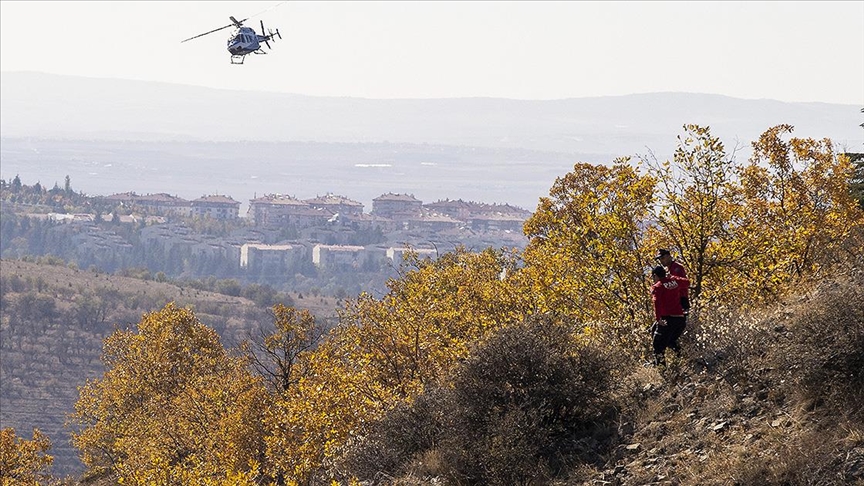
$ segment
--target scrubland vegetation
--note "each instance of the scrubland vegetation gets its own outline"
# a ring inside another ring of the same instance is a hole
[[[454,484],[629,484],[851,484],[864,482],[864,213],[850,191],[857,173],[849,158],[835,152],[830,140],[793,139],[789,126],[771,127],[754,145],[752,161],[740,165],[706,127],[687,126],[672,161],[620,160],[606,166],[578,164],[554,184],[524,228],[531,241],[523,253],[492,248],[476,254],[460,249],[433,261],[411,260],[381,299],[364,294],[342,303],[337,326],[327,331],[310,313],[280,305],[272,307],[272,330],[237,347],[227,347],[195,311],[171,304],[149,313],[135,326],[109,334],[102,355],[106,371],[83,387],[68,423],[87,469],[79,484]],[[643,366],[651,351],[647,325],[653,320],[646,272],[658,247],[672,248],[689,270],[694,305],[683,344],[684,354],[661,369]],[[51,453],[35,431],[32,443],[3,431],[3,482],[39,480]]]

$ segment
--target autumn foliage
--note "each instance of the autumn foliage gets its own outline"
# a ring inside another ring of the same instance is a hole
[[[458,365],[448,383],[428,388],[413,401],[396,407],[369,428],[368,433],[349,444],[343,467],[367,481],[382,473],[396,477],[415,471],[446,478],[453,483],[509,485],[548,481],[569,463],[598,454],[584,440],[595,434],[603,435],[612,403],[613,361],[604,349],[580,338],[579,327],[543,315],[497,330],[473,348],[470,357]]]
[[[124,484],[240,484],[256,474],[263,456],[263,430],[261,425],[267,398],[262,382],[249,372],[244,360],[228,355],[215,332],[199,322],[191,311],[170,304],[162,310],[146,314],[138,325],[138,330],[118,330],[106,340],[103,358],[106,369],[103,378],[89,382],[81,391],[72,420],[81,430],[74,435],[74,443],[81,451],[83,460],[94,474],[108,472]]]
[[[51,449],[51,442],[48,437],[41,433],[38,429],[34,429],[32,439],[28,440],[17,436],[13,428],[3,428],[0,432],[0,486],[33,486],[45,483],[49,478],[48,469],[54,460],[47,452]]]
[[[610,166],[579,164],[556,180],[524,227],[531,241],[524,252],[489,249],[476,253],[460,248],[433,261],[413,258],[380,299],[364,293],[343,305],[338,325],[326,332],[309,313],[276,305],[272,332],[245,346],[246,355],[232,356],[190,310],[170,306],[144,316],[137,330],[119,330],[105,341],[105,375],[84,387],[73,418],[78,430],[74,441],[90,471],[109,474],[126,484],[320,484],[376,478],[376,471],[399,475],[420,469],[466,484],[513,484],[547,480],[572,467],[598,460],[596,438],[613,432],[616,379],[640,364],[649,347],[644,330],[651,320],[647,273],[658,247],[670,248],[693,279],[693,334],[711,328],[716,309],[754,307],[775,301],[803,280],[819,278],[835,265],[861,257],[862,211],[848,191],[853,167],[828,141],[790,138],[791,126],[772,127],[754,143],[752,160],[740,165],[707,127],[688,125],[670,161],[617,159]]]
[[[329,479],[331,474],[324,472],[340,455],[345,444],[395,405],[414,399],[426,386],[440,382],[458,362],[468,356],[470,344],[506,323],[517,321],[525,315],[527,302],[502,275],[502,268],[514,268],[515,262],[504,253],[489,250],[476,254],[458,250],[433,262],[415,260],[416,269],[390,283],[390,292],[380,300],[363,294],[343,308],[340,324],[314,352],[303,357],[303,367],[309,371],[292,389],[278,398],[268,422],[273,434],[267,437],[268,452],[276,467],[274,475],[282,474],[303,481]]]

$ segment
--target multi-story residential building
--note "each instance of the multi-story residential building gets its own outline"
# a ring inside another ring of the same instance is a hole
[[[425,210],[420,214],[403,221],[404,229],[411,230],[425,230],[434,232],[457,228],[465,223],[444,214],[432,213]]]
[[[359,230],[368,230],[378,228],[383,232],[386,233],[390,232],[402,227],[402,223],[397,223],[388,218],[365,213],[360,213],[362,214],[352,216],[348,219],[348,223],[353,227]]]
[[[413,195],[388,193],[373,199],[373,208],[371,214],[387,218],[393,220],[406,220],[420,215],[422,208],[422,201],[416,199]]]
[[[392,261],[394,265],[399,265],[404,262],[406,254],[413,252],[421,259],[430,259],[435,260],[438,256],[438,251],[434,249],[413,248],[401,247],[391,247],[386,249],[386,257]]]
[[[330,194],[328,194],[311,199],[304,200],[313,208],[320,209],[325,209],[334,214],[338,214],[342,216],[358,216],[362,214],[364,207],[362,203],[349,199],[343,196]]]
[[[461,200],[440,200],[432,203],[424,204],[423,207],[439,214],[445,214],[459,220],[466,221],[474,213],[478,211],[478,204]]]
[[[209,195],[194,200],[190,202],[191,210],[191,216],[207,216],[215,219],[228,220],[239,218],[239,209],[240,203],[229,196],[221,195]]]
[[[168,215],[172,214],[180,216],[189,216],[191,209],[190,201],[164,193],[142,195],[138,195],[133,192],[127,192],[106,196],[105,200],[111,202],[133,209],[138,209]]]
[[[91,223],[84,223],[82,224],[77,224],[73,234],[69,239],[75,249],[77,255],[85,259],[90,258],[100,260],[110,260],[110,259],[129,255],[133,252],[134,246],[112,231],[106,231]]]
[[[384,249],[378,248],[368,248],[361,246],[337,245],[319,245],[314,246],[312,252],[312,261],[318,268],[337,269],[359,269],[371,260],[382,259],[386,256]]]
[[[527,218],[519,215],[500,213],[487,213],[485,214],[480,214],[470,217],[468,222],[472,230],[483,232],[494,231],[508,231],[521,233],[525,222]]]
[[[487,225],[493,230],[494,224],[490,225],[482,222],[487,221],[521,220],[523,222],[531,216],[532,212],[507,204],[489,204],[463,201],[459,200],[443,200],[423,205],[424,209],[431,210],[440,214],[445,214],[458,220],[471,223],[476,220],[478,224],[472,224],[472,228],[476,230],[484,230]]]
[[[285,228],[292,225],[299,229],[311,226],[326,224],[335,214],[331,209],[322,205],[313,206],[308,202],[299,200],[291,196],[274,194],[270,194],[262,197],[250,200],[250,205],[247,214],[251,215],[256,225],[271,228]],[[362,212],[362,203],[360,207]]]
[[[269,273],[274,274],[288,272],[298,267],[305,255],[305,248],[301,245],[292,245],[288,244],[276,245],[271,245],[256,243],[246,243],[241,246],[240,253],[240,267],[256,273]]]
[[[250,204],[247,213],[247,217],[251,216],[256,226],[279,227],[284,227],[288,225],[290,215],[302,209],[309,209],[308,203],[299,200],[291,196],[276,194],[269,194],[262,197],[250,200]]]
[[[141,242],[146,244],[167,242],[175,243],[181,240],[188,239],[193,235],[192,230],[188,227],[182,224],[160,224],[147,226],[141,229],[140,236]]]
[[[289,215],[289,224],[293,224],[297,228],[316,227],[324,226],[336,220],[336,215],[326,208],[318,208],[308,207],[302,209],[298,208],[295,212]]]

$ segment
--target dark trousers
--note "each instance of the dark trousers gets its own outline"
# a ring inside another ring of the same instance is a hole
[[[653,347],[655,358],[655,364],[665,364],[664,354],[668,347],[677,353],[680,352],[678,341],[686,326],[686,318],[682,316],[664,316],[663,319],[668,323],[664,326],[656,326],[653,336]]]

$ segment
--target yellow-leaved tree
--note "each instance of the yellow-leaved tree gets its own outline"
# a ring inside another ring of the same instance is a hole
[[[253,368],[265,381],[270,391],[275,394],[285,393],[303,377],[308,375],[309,371],[304,366],[308,364],[300,358],[303,354],[315,349],[326,331],[308,310],[277,304],[272,309],[274,320],[274,329],[268,333],[261,329],[257,337],[246,342],[243,346]]]
[[[245,360],[227,354],[214,330],[200,323],[190,310],[175,307],[173,303],[160,310],[144,315],[136,330],[117,330],[105,340],[103,358],[106,370],[102,378],[90,381],[81,390],[71,421],[78,429],[73,435],[73,443],[79,449],[90,474],[110,475],[125,484],[251,484],[256,478],[264,453],[263,413],[267,403],[267,394],[260,380],[249,373]]]
[[[468,354],[469,345],[503,324],[518,321],[533,310],[530,300],[510,282],[518,261],[507,252],[489,249],[477,254],[458,249],[433,261],[414,260],[414,269],[389,282],[389,292],[380,300],[364,294],[347,303],[340,316],[340,325],[334,329],[314,352],[303,353],[302,366],[307,372],[278,400],[267,421],[272,433],[267,439],[268,453],[276,468],[272,475],[282,475],[299,483],[330,477],[335,472],[326,470],[352,438],[363,434],[365,425],[399,403],[413,399],[427,384],[435,382]]]
[[[617,328],[621,337],[631,335],[636,323],[649,321],[650,310],[645,273],[653,249],[645,246],[645,230],[651,218],[650,212],[656,180],[652,176],[638,174],[627,158],[618,159],[610,166],[581,163],[575,165],[572,171],[555,180],[548,197],[541,198],[535,214],[525,223],[524,230],[530,241],[524,252],[525,267],[520,278],[525,290],[542,312],[553,311],[590,325],[601,325],[605,328]]]
[[[14,428],[3,428],[0,432],[0,486],[34,486],[47,483],[51,478],[47,471],[53,461],[53,457],[47,454],[51,447],[50,439],[37,429],[33,429],[33,435],[31,441],[16,436]]]
[[[740,173],[743,210],[740,226],[735,236],[740,246],[740,260],[728,268],[726,279],[733,284],[727,290],[744,298],[757,301],[778,296],[790,285],[804,278],[818,277],[822,270],[850,256],[860,255],[862,251],[861,233],[864,228],[864,214],[849,190],[854,176],[854,167],[846,155],[836,153],[830,140],[786,138],[794,129],[789,125],[779,125],[766,130],[754,144],[750,162]]]
[[[739,188],[736,181],[737,169],[733,154],[728,154],[719,138],[712,135],[709,128],[696,125],[684,125],[685,135],[678,137],[678,145],[671,161],[660,162],[653,158],[642,157],[641,161],[658,182],[656,196],[656,219],[648,234],[648,244],[653,248],[668,248],[677,253],[676,257],[686,266],[690,282],[690,300],[697,307],[702,299],[709,301],[724,298],[725,282],[713,278],[721,269],[737,262],[740,258],[735,240],[738,236],[736,228],[742,211]],[[728,272],[721,272],[724,278],[728,278]]]

